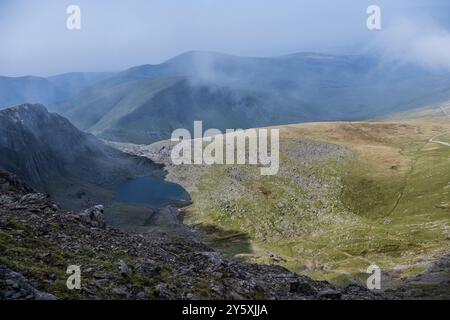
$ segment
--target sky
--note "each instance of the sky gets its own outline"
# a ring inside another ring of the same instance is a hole
[[[0,75],[14,76],[31,75],[45,76],[74,71],[116,71],[143,64],[157,64],[186,51],[197,50],[213,51],[244,56],[274,56],[303,51],[334,53],[358,53],[362,50],[384,50],[380,53],[391,59],[403,59],[433,68],[450,67],[450,1],[446,0],[229,0],[60,0],[0,0]],[[382,30],[372,32],[366,28],[367,6],[377,4],[381,8]],[[67,15],[66,10],[69,5],[78,5],[81,10],[81,30],[68,30],[66,26]]]

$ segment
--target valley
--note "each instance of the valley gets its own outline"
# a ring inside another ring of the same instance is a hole
[[[180,184],[190,193],[193,203],[184,210],[184,221],[202,234],[206,243],[222,252],[226,256],[245,261],[282,265],[293,271],[303,273],[317,279],[325,279],[341,285],[364,282],[367,277],[365,271],[371,263],[382,267],[385,288],[401,286],[405,280],[425,272],[436,260],[449,254],[450,236],[449,202],[450,198],[450,149],[444,144],[435,143],[437,138],[443,141],[450,131],[450,123],[439,108],[427,108],[422,110],[399,115],[382,121],[366,122],[307,123],[280,127],[280,170],[278,176],[268,177],[260,176],[258,167],[237,165],[191,166],[170,166],[170,142],[161,142],[148,146],[125,144],[114,144],[122,151],[150,158],[167,166],[167,180]],[[439,275],[442,282],[449,281],[444,271]]]
[[[0,110],[0,168],[15,174],[35,190],[50,194],[64,209],[78,211],[100,204],[105,207],[107,224],[119,225],[124,229],[135,229],[143,226],[150,216],[157,214],[159,209],[166,205],[182,205],[182,200],[189,201],[189,196],[181,187],[164,181],[165,172],[163,166],[155,164],[151,160],[123,153],[107,145],[92,135],[80,131],[66,119],[54,113],[49,112],[44,106],[26,104],[11,108]],[[129,185],[142,179],[151,181],[152,188],[139,190],[136,186],[131,191]],[[148,192],[159,191],[159,195],[153,194],[154,198],[152,203]],[[132,201],[141,194],[140,201]],[[142,201],[144,196],[149,196],[147,201]],[[166,194],[173,189],[173,195]]]
[[[72,73],[51,77],[0,78],[0,169],[7,171],[0,174],[0,247],[6,254],[0,265],[0,275],[17,278],[14,272],[18,270],[47,290],[65,298],[106,297],[110,290],[119,298],[308,298],[449,298],[450,260],[450,131],[449,110],[450,84],[447,71],[421,69],[412,65],[388,66],[368,55],[345,56],[306,53],[268,58],[253,58],[198,51],[182,54],[157,65],[144,65],[113,73]],[[170,154],[176,142],[167,140],[177,128],[193,131],[196,120],[201,120],[205,129],[270,128],[280,130],[280,162],[277,175],[261,176],[262,165],[173,165]],[[76,258],[91,269],[88,292],[73,296],[61,290],[59,265]],[[375,264],[382,269],[382,294],[364,290],[368,267]],[[85,210],[98,212],[107,231],[86,222]],[[100,287],[97,275],[104,269],[108,279],[114,279],[114,287]],[[133,266],[136,278],[124,271],[124,264]],[[41,274],[57,279],[50,284],[42,281]],[[105,250],[110,237],[117,247]],[[87,239],[74,238],[73,228]],[[148,270],[146,260],[153,257],[152,270]],[[208,282],[201,277],[206,267]],[[76,243],[72,246],[64,240],[69,238]],[[161,248],[145,249],[142,244]],[[19,191],[10,187],[23,184]],[[48,103],[47,107],[29,102]],[[238,270],[248,270],[241,277]],[[116,273],[119,263],[122,274]]]
[[[146,314],[178,318],[248,316],[275,318],[282,312],[301,317],[306,310],[317,316],[324,311],[364,317],[345,301],[322,308],[306,300],[388,300],[450,300],[450,0],[349,1],[285,1],[180,1],[80,1],[74,5],[58,1],[0,0],[0,303],[11,305],[13,315],[25,308],[6,300],[63,300],[73,305],[78,300],[142,300]],[[111,301],[107,310],[129,315],[131,309]],[[70,308],[87,315],[83,308]]]
[[[143,233],[126,232],[113,227],[96,227],[82,219],[78,213],[63,210],[46,195],[35,192],[11,174],[0,171],[0,267],[0,299],[25,300],[67,300],[128,299],[139,300],[156,299],[160,300],[221,299],[323,299],[382,299],[381,295],[359,286],[340,288],[326,282],[318,281],[290,272],[282,267],[244,263],[227,259],[200,242],[186,238],[175,238],[161,232]],[[66,267],[73,264],[79,265],[83,269],[81,290],[68,290],[66,286]],[[401,292],[388,296],[401,298]]]

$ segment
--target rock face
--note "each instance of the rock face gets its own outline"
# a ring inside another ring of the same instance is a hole
[[[46,191],[51,180],[56,177],[67,176],[98,185],[107,185],[112,182],[117,175],[132,170],[141,165],[136,159],[122,153],[104,144],[93,136],[80,131],[76,128],[66,119],[56,114],[48,112],[43,105],[22,105],[0,111],[0,160],[0,167],[17,175],[34,188],[41,191]],[[150,170],[151,166],[145,169]]]
[[[81,214],[61,210],[47,195],[35,193],[29,188],[21,184],[15,176],[0,171],[0,226],[0,249],[2,256],[0,263],[0,299],[94,299],[98,298],[109,299],[283,299],[378,299],[383,297],[357,285],[349,289],[338,288],[326,282],[317,281],[291,272],[279,266],[249,264],[225,259],[202,243],[183,239],[175,239],[159,233],[143,234],[132,234],[108,227],[98,228],[104,225],[101,206],[92,207]],[[66,286],[67,276],[66,271],[69,265],[79,265],[81,270],[81,290],[69,290]]]
[[[101,205],[97,205],[93,207],[85,210],[81,213],[80,212],[80,217],[88,224],[94,227],[101,228],[105,229],[104,228],[106,227],[106,223],[104,213],[104,207]]]
[[[66,119],[54,113],[49,113],[43,105],[25,105],[0,110],[0,168],[15,174],[29,185],[40,192],[51,193],[60,200],[64,198],[73,198],[75,202],[83,197],[91,187],[108,189],[135,176],[155,174],[162,174],[160,166],[147,159],[127,155],[107,145],[92,135],[82,132],[76,128]],[[64,206],[79,210],[82,206]]]
[[[38,290],[25,278],[20,274],[11,270],[4,266],[0,265],[0,299],[40,300],[56,300],[56,297],[54,295],[42,292]]]

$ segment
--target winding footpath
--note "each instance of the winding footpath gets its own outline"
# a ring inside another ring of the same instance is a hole
[[[435,143],[450,147],[450,143],[449,142],[445,142],[437,140],[434,139],[440,136],[444,135],[448,132],[445,133],[442,133],[435,136],[430,139],[429,142],[434,143]],[[449,112],[441,106],[439,107],[446,117],[450,118],[450,116]]]
[[[434,140],[434,137],[429,140],[429,141],[433,143],[437,143],[442,145],[450,147],[450,143],[445,142],[436,140]]]

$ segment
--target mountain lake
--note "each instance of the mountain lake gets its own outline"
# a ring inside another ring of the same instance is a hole
[[[191,199],[188,193],[180,185],[170,182],[169,182],[157,177],[148,176],[146,177],[142,177],[131,180],[119,186],[116,192],[116,201],[128,204],[150,206],[148,207],[157,208],[172,204],[189,203]]]

